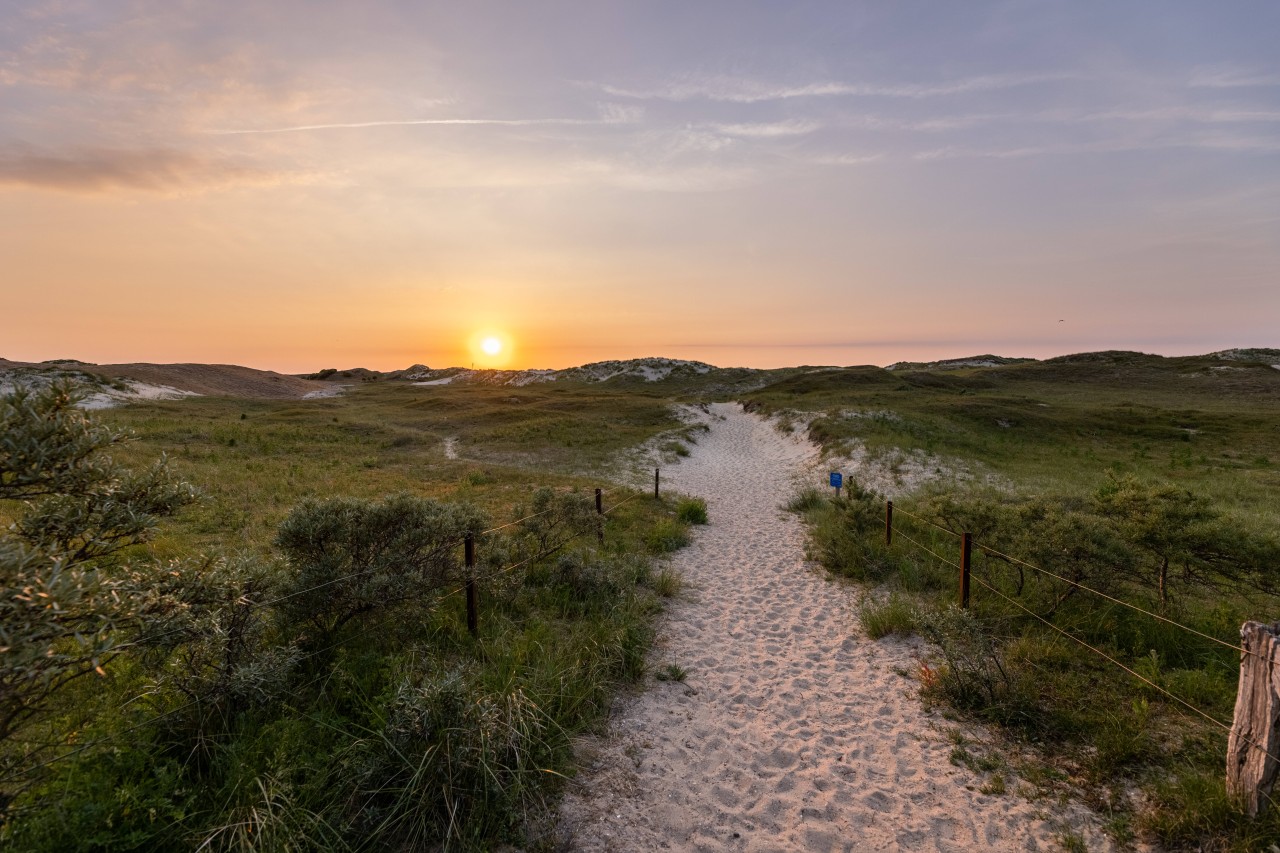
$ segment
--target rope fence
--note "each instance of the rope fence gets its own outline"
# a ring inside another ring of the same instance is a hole
[[[892,548],[895,535],[958,572],[960,606],[968,609],[970,580],[1023,613],[1113,665],[1172,702],[1179,714],[1189,713],[1228,733],[1227,790],[1242,798],[1250,815],[1256,815],[1272,801],[1271,790],[1280,777],[1280,685],[1273,684],[1276,668],[1280,666],[1280,622],[1272,627],[1248,621],[1241,629],[1243,644],[1237,645],[1120,598],[974,540],[969,532],[959,532],[910,512],[887,501],[885,515],[885,545]],[[1234,722],[1227,724],[1099,648],[1043,616],[970,569],[970,553],[973,546],[990,557],[1031,570],[1209,642],[1239,653],[1241,669]],[[893,521],[897,513],[961,540],[961,559],[958,564],[906,533]],[[1249,752],[1261,754],[1257,760],[1249,759]],[[1249,648],[1251,642],[1259,648]]]

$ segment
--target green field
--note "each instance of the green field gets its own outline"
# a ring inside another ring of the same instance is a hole
[[[572,765],[572,737],[600,725],[619,686],[641,680],[654,617],[681,584],[661,558],[687,541],[688,507],[625,486],[638,447],[696,439],[660,396],[578,387],[523,389],[369,383],[343,397],[287,402],[212,398],[137,404],[97,414],[95,420],[136,437],[92,456],[140,471],[165,454],[172,475],[195,486],[197,498],[123,550],[80,563],[71,587],[50,587],[63,613],[18,608],[11,627],[30,625],[30,642],[54,655],[10,661],[4,671],[6,711],[36,709],[0,743],[5,844],[13,850],[374,849],[489,849],[502,841],[542,850],[555,846],[551,806]],[[0,511],[30,528],[34,516],[97,518],[131,494],[116,471],[84,493],[77,474],[66,480],[69,505],[7,500]],[[463,568],[461,534],[506,524],[541,511],[542,515],[476,538],[476,569]],[[479,631],[468,634],[463,578],[477,578]],[[6,550],[0,557],[14,587],[40,572]],[[606,489],[602,545],[598,540],[595,489]],[[63,680],[52,695],[30,689],[36,677]],[[11,498],[21,478],[20,464],[0,484]]]

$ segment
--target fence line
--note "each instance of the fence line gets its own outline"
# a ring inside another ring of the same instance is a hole
[[[1028,608],[1020,602],[1000,591],[977,575],[972,575],[973,579],[990,591],[1039,621],[1108,661],[1167,697],[1175,701],[1204,719],[1230,733],[1233,729],[1232,725],[1225,723],[1130,668],[1104,652],[1046,619]],[[1280,756],[1275,755],[1259,744],[1249,739],[1244,739],[1253,747],[1264,753],[1273,760],[1280,762]]]
[[[894,532],[900,537],[915,545],[933,556],[941,562],[960,570],[962,567],[958,564],[948,560],[922,544],[903,533],[898,528],[894,528]]]
[[[893,504],[893,512],[903,514],[909,517],[931,526],[949,535],[960,537],[961,534],[951,530],[948,528],[930,520],[914,514],[901,508],[898,504]]]
[[[1192,634],[1243,654],[1254,654],[1243,647],[1223,640],[1136,605],[1023,560],[1003,553],[974,539],[973,545],[990,555],[1033,570],[1132,610],[1143,614]],[[892,512],[903,514],[928,524],[950,535],[962,538],[964,534],[957,533],[928,520],[915,515],[894,504]],[[898,527],[892,527],[894,533],[924,549],[941,561],[960,570],[959,565],[944,558],[907,536]]]
[[[970,577],[987,590],[1056,632],[1082,646],[1203,719],[1237,737],[1249,746],[1261,752],[1274,762],[1280,763],[1280,757],[1248,736],[1236,731],[1234,726],[1220,720],[1134,670],[1105,652],[1050,621],[1000,590],[970,569],[966,559],[963,566],[945,558],[926,546],[897,529],[890,521],[886,525],[886,539],[889,543],[895,533],[941,562],[961,571],[962,606],[968,608],[967,583]],[[977,547],[991,555],[1032,569],[1183,630],[1191,634],[1207,639],[1245,655],[1258,654],[1122,600],[976,542]],[[950,535],[961,537],[967,549],[972,540],[968,533],[960,534],[901,509],[889,501],[887,513],[899,512],[937,528]],[[1257,792],[1271,802],[1273,798],[1265,791]]]
[[[195,699],[128,727],[110,737],[92,741],[0,779],[0,785],[13,782],[51,765],[82,753],[90,749],[118,741],[122,736],[165,719],[202,703],[201,699]],[[375,571],[373,568],[367,568],[285,595],[263,601],[243,600],[240,604],[251,609],[273,605],[298,596]],[[474,537],[488,535],[514,526],[554,511],[555,507],[473,534],[467,534],[459,539],[448,541],[434,550],[441,551],[467,544]],[[487,579],[500,577],[539,559],[544,558],[547,554],[536,554],[488,575]],[[300,663],[338,647],[353,638],[347,637],[300,657],[294,664]],[[437,604],[467,590],[475,579],[469,579],[463,585],[436,598]],[[144,637],[148,643],[189,630],[186,626]],[[598,514],[604,516],[631,500],[644,496],[646,492],[637,492]],[[294,690],[304,691],[333,673],[325,672]],[[370,626],[359,633],[367,634],[391,617],[389,611],[377,620],[376,626]],[[134,641],[115,648],[114,653],[139,646],[142,641]],[[598,495],[605,495],[628,486],[617,485],[607,490],[597,490]],[[566,540],[560,547],[575,541],[585,534],[579,533]],[[123,710],[140,697],[136,697],[123,704],[119,710]],[[473,601],[468,601],[469,612],[474,605]],[[474,635],[474,624],[468,625]]]
[[[974,543],[982,550],[990,554],[1037,571],[1075,587],[1097,595],[1102,598],[1176,627],[1193,634],[1244,654],[1251,654],[1246,649],[1202,632],[1173,620],[1135,605],[1083,584],[1064,577],[1030,563],[1002,553],[981,543]]]

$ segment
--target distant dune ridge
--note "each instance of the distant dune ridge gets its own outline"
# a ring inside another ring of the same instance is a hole
[[[836,366],[804,366],[768,369],[714,366],[703,362],[657,357],[602,361],[560,370],[546,369],[501,370],[454,367],[434,369],[420,363],[397,371],[377,371],[366,368],[326,369],[311,374],[291,375],[235,365],[209,364],[94,364],[66,358],[32,363],[0,359],[0,393],[17,386],[38,386],[60,379],[74,381],[91,394],[86,407],[100,408],[132,400],[175,399],[199,394],[257,399],[292,399],[332,397],[358,382],[404,382],[422,386],[473,384],[519,387],[552,382],[598,383],[647,385],[657,383],[714,393],[750,391],[796,375],[850,369]],[[1109,368],[1145,367],[1171,369],[1184,376],[1210,375],[1269,368],[1280,370],[1280,348],[1234,348],[1197,356],[1170,357],[1119,350],[1070,354],[1042,360],[985,354],[928,362],[897,362],[882,369],[898,373],[928,371],[1045,369],[1051,366]],[[880,371],[876,366],[859,366],[860,371]]]

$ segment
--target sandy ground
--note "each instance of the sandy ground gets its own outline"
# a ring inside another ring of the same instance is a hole
[[[1075,828],[1093,851],[1110,849],[1093,816],[1078,806],[1046,816],[1043,806],[1018,797],[983,795],[978,777],[948,761],[952,747],[939,720],[922,709],[914,682],[894,670],[915,671],[922,648],[917,641],[870,641],[859,634],[854,613],[857,587],[832,580],[803,558],[804,532],[799,520],[779,510],[792,491],[793,478],[815,458],[812,446],[776,432],[768,423],[728,403],[712,408],[713,428],[681,465],[663,473],[673,488],[707,498],[712,523],[674,561],[692,590],[670,607],[651,661],[653,670],[674,662],[689,672],[686,683],[657,683],[621,705],[611,722],[608,737],[582,743],[580,754],[585,766],[563,804],[559,827],[567,849],[589,851],[705,850],[712,851],[1053,850],[1064,825]]]

